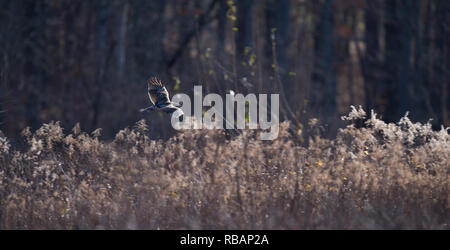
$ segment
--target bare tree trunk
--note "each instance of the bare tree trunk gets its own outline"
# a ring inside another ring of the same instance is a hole
[[[289,21],[290,0],[280,0],[276,2],[276,17],[275,21],[276,35],[276,47],[278,70],[280,79],[284,89],[290,93],[291,89],[290,85],[287,82],[287,72],[288,70],[287,51],[289,43],[289,32],[288,34],[289,26]]]
[[[95,23],[96,37],[95,41],[96,55],[96,68],[95,83],[93,96],[93,116],[91,128],[93,129],[97,128],[99,122],[99,118],[101,109],[102,100],[105,89],[103,89],[104,84],[106,67],[107,45],[106,41],[107,39],[107,0],[98,0],[95,4],[96,18]]]
[[[281,112],[282,112],[284,119],[296,120],[297,119],[289,104],[288,95],[285,93],[290,93],[291,89],[286,80],[287,70],[287,58],[286,54],[288,43],[289,11],[290,0],[281,0],[277,1],[273,0],[268,0],[265,5],[266,17],[266,41],[265,52],[266,60],[264,64],[265,71],[270,72],[270,77],[273,78],[274,82],[272,91],[277,91],[280,95],[282,102]]]
[[[218,17],[218,27],[217,31],[218,41],[218,46],[217,48],[218,52],[217,54],[219,58],[218,57],[219,60],[223,60],[225,48],[226,29],[227,17],[228,6],[226,2],[228,0],[220,0],[219,6]]]
[[[158,66],[157,69],[159,72],[164,70],[165,66],[166,58],[166,54],[164,48],[163,39],[162,39],[166,34],[165,26],[164,13],[167,3],[166,1],[157,1],[155,8],[159,14],[158,13],[157,28],[158,26],[157,33],[157,37],[154,37],[155,47],[152,47],[156,50],[155,55],[156,53],[156,57],[155,59]]]
[[[422,36],[420,39],[421,43],[417,43],[419,44],[420,51],[416,50],[417,56],[415,60],[416,62],[416,79],[415,85],[417,93],[420,93],[417,101],[421,101],[424,108],[423,115],[422,119],[427,120],[431,118],[436,120],[437,116],[431,104],[431,99],[432,94],[429,87],[432,86],[433,82],[432,76],[433,76],[431,67],[432,51],[432,40],[434,13],[434,1],[426,1],[426,6]]]
[[[436,77],[437,86],[435,94],[437,100],[435,109],[438,115],[438,119],[437,123],[439,126],[445,122],[448,118],[447,102],[449,86],[449,58],[447,57],[449,54],[449,37],[450,33],[449,31],[450,19],[449,15],[450,9],[450,2],[445,0],[438,0],[436,4],[436,30],[439,34],[436,38],[436,48],[439,53],[437,53],[437,57],[433,66]]]
[[[29,126],[34,129],[38,128],[42,122],[41,115],[43,104],[44,104],[42,99],[45,94],[46,79],[45,60],[43,57],[46,54],[45,49],[45,14],[43,13],[45,10],[45,2],[30,0],[25,3],[25,14],[27,19],[25,32],[24,35],[26,40],[24,49],[25,61],[25,76],[28,94],[25,105],[26,107],[26,121]]]
[[[272,33],[276,34],[275,35],[276,49],[277,56],[276,60],[280,68],[280,74],[285,75],[287,66],[287,59],[286,52],[288,44],[289,14],[290,0],[267,0],[265,8],[266,8],[266,31],[267,37],[266,53],[267,67],[272,69],[272,59],[273,55],[272,46]]]
[[[421,25],[421,11],[420,13],[421,5],[421,0],[413,0],[413,12],[415,17],[414,28],[414,39],[415,43],[414,60],[414,68],[413,79],[414,87],[413,85],[414,93],[414,98],[412,101],[415,108],[415,113],[413,117],[417,120],[425,120],[425,108],[423,104],[424,100],[422,91],[421,90],[423,87],[423,80],[425,75],[424,58],[426,58],[426,53],[423,40],[424,34],[423,30],[427,27],[426,23],[422,28]],[[429,4],[427,4],[427,5],[429,9]]]
[[[117,53],[117,68],[118,78],[119,80],[123,80],[124,75],[126,67],[127,37],[127,30],[128,20],[129,10],[130,4],[128,0],[124,2],[123,1],[122,9],[120,17],[120,23],[118,36]]]
[[[164,14],[167,2],[162,0],[154,1],[141,0],[137,2],[133,1],[133,8],[135,12],[131,21],[134,23],[132,32],[133,42],[132,48],[134,52],[133,55],[136,66],[137,67],[136,72],[141,78],[147,78],[151,74],[161,73],[164,69],[165,59],[165,54],[163,40],[165,32]],[[182,4],[188,4],[186,2]]]
[[[246,51],[247,49],[247,53],[249,49],[252,48],[252,28],[253,0],[242,0],[237,2],[237,9],[238,29],[236,39],[236,45],[238,65],[245,61]]]
[[[333,36],[334,17],[332,7],[334,0],[326,0],[319,6],[320,10],[315,33],[315,45],[314,49],[315,53],[314,71],[312,77],[311,96],[310,98],[314,116],[324,119],[326,121],[332,118],[336,115],[336,83],[333,63],[334,65],[334,57]]]
[[[380,16],[378,12],[382,2],[378,0],[367,1],[367,5],[365,11],[365,36],[366,52],[364,60],[364,69],[363,71],[365,83],[365,102],[366,110],[376,109],[376,103],[378,99],[378,95],[380,86],[379,85],[381,84],[379,80],[380,75],[380,46],[379,42],[380,34]]]
[[[8,68],[7,63],[8,65],[8,61],[7,54],[2,54],[7,52],[3,52],[3,53],[0,54],[1,58],[0,59],[0,131],[2,130],[4,122],[4,113],[6,112],[3,107],[4,106],[3,101],[5,97],[5,92],[6,88],[5,83],[6,85],[6,76]]]
[[[443,93],[442,101],[443,105],[442,110],[443,115],[442,120],[446,127],[450,127],[450,29],[449,31],[450,23],[450,14],[449,16],[450,8],[450,4],[448,1],[444,1],[444,5],[442,8],[442,12],[444,19],[441,25],[442,35],[443,39],[442,44],[443,44],[442,51],[443,59],[444,59],[442,67],[443,67],[443,72],[442,79],[443,77],[443,82],[442,95]]]
[[[412,1],[386,0],[385,5],[386,20],[385,27],[386,35],[385,39],[386,47],[385,65],[386,79],[386,83],[388,86],[388,99],[389,103],[386,109],[386,119],[391,122],[399,120],[410,108],[410,86],[409,84],[411,71],[410,70],[410,54],[412,34],[411,23],[411,11]]]

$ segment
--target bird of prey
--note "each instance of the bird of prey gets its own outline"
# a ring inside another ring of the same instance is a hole
[[[169,94],[167,90],[160,80],[155,77],[148,80],[148,94],[149,98],[153,105],[149,107],[144,109],[140,109],[140,112],[144,112],[149,110],[153,111],[158,110],[163,111],[169,114],[171,114],[178,110],[183,114],[182,110],[180,109],[181,105],[170,101]]]

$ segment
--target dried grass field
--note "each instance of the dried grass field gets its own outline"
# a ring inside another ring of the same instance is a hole
[[[20,149],[13,147],[6,137],[0,135],[0,229],[445,229],[449,230],[449,198],[448,187],[450,164],[450,136],[447,130],[433,131],[429,124],[414,124],[406,117],[396,124],[387,124],[373,115],[367,119],[364,126],[353,125],[366,114],[361,110],[355,109],[345,118],[350,124],[339,131],[335,140],[325,139],[313,130],[319,124],[310,124],[310,132],[307,137],[303,131],[292,131],[288,122],[281,125],[279,138],[273,141],[262,141],[256,138],[257,131],[243,131],[240,135],[228,138],[221,131],[207,130],[184,131],[167,141],[149,140],[147,124],[143,121],[118,133],[113,141],[101,141],[99,130],[90,133],[82,132],[78,125],[67,135],[57,123],[44,124],[38,131],[24,130],[22,134],[27,146]]]

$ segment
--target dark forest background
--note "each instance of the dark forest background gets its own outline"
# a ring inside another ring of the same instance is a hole
[[[138,110],[149,105],[146,89],[146,79],[155,74],[164,81],[171,95],[179,92],[191,94],[194,85],[203,84],[204,94],[214,92],[223,95],[231,89],[241,93],[280,93],[281,118],[301,127],[311,118],[317,118],[332,128],[340,127],[339,116],[348,113],[350,105],[362,105],[366,110],[373,109],[386,121],[398,121],[408,110],[413,121],[425,121],[431,118],[435,127],[450,126],[449,70],[450,0],[303,0],[160,0],[0,0],[0,130],[14,139],[27,125],[36,130],[43,123],[56,120],[68,131],[79,121],[83,130],[91,131],[101,126],[105,138],[110,138],[120,129],[131,125],[145,116],[151,126],[151,135],[166,138],[173,132],[168,117],[161,113],[140,114]]]

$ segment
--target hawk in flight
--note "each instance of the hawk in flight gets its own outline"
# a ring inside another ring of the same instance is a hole
[[[144,112],[150,110],[152,111],[159,110],[163,111],[169,114],[171,114],[178,110],[183,114],[182,110],[180,109],[181,105],[170,101],[169,94],[167,90],[160,80],[155,77],[148,80],[148,94],[149,98],[153,105],[149,107],[144,109],[140,109],[140,112]]]

